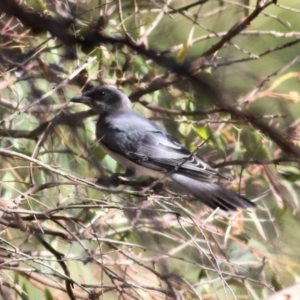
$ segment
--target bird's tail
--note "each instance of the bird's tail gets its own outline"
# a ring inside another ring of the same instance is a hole
[[[217,183],[211,182],[206,182],[197,180],[178,173],[174,173],[170,175],[171,179],[179,185],[191,196],[197,200],[202,202],[213,209],[219,208],[224,211],[234,211],[238,209],[238,208],[245,209],[249,207],[255,207],[255,204],[250,201],[244,197],[236,193],[225,188]]]

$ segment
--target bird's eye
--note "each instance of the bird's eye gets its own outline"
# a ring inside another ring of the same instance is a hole
[[[100,98],[101,97],[105,96],[106,92],[102,91],[100,91],[99,94]]]

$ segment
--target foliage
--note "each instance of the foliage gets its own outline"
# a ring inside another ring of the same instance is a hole
[[[298,55],[300,9],[298,1],[288,0],[282,5],[272,1],[196,1],[162,0],[156,1],[34,0],[28,1],[0,0],[0,76],[0,146],[1,274],[1,296],[7,299],[261,299],[299,280],[299,187],[299,88]],[[83,106],[69,103],[71,97],[98,84],[115,85],[129,95],[137,111],[158,123],[213,165],[232,177],[233,181],[221,183],[255,201],[258,209],[239,213],[225,218],[198,203],[186,201],[166,187],[159,191],[144,185],[141,178],[134,182],[122,177],[117,187],[104,181],[111,175],[122,170],[112,159],[104,154],[95,141],[94,127],[97,116]]]

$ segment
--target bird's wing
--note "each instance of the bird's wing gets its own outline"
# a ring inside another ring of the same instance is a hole
[[[122,124],[120,121],[116,124],[108,126],[102,133],[98,131],[97,135],[103,145],[108,149],[113,152],[124,156],[131,161],[137,164],[150,169],[166,173],[176,169],[176,172],[204,181],[211,181],[211,176],[221,176],[216,169],[211,167],[197,156],[192,154],[188,148],[177,140],[164,131],[159,127],[146,119],[142,119],[140,126],[136,126],[133,118],[132,123],[128,122]]]

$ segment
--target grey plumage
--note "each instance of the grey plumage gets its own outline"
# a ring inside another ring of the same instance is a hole
[[[224,177],[218,171],[210,166],[197,156],[191,153],[188,148],[157,125],[149,120],[135,113],[132,109],[131,102],[127,96],[116,88],[108,86],[98,86],[86,92],[71,99],[71,101],[88,105],[100,115],[96,127],[96,136],[101,147],[111,156],[128,170],[135,172],[138,175],[144,175],[156,178],[162,178],[167,176],[179,185],[188,193],[190,197],[200,201],[214,209],[218,207],[225,211],[237,210],[239,208],[255,207],[255,205],[247,199],[225,188],[219,184],[214,182],[214,178]]]

